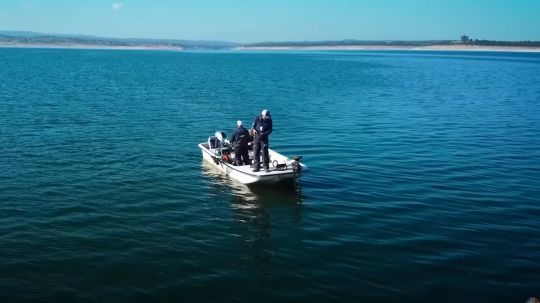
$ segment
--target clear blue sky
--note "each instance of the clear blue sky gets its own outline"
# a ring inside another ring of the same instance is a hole
[[[101,0],[0,0],[0,30],[24,30],[55,33],[85,34],[114,37],[132,37],[219,40],[238,42],[305,40],[363,39],[369,40],[390,39],[410,40],[429,39],[456,39],[464,33],[474,38],[500,40],[540,40],[540,0],[335,0]]]

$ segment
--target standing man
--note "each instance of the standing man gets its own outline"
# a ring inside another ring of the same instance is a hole
[[[254,168],[253,172],[257,172],[260,171],[260,153],[262,149],[263,155],[263,161],[266,172],[269,172],[269,153],[268,149],[269,143],[269,136],[272,131],[272,119],[269,111],[266,109],[262,111],[260,116],[256,117],[253,123],[254,136],[255,136],[253,145],[254,151]]]
[[[235,129],[231,138],[231,141],[235,155],[235,161],[237,166],[244,165],[249,165],[250,163],[249,159],[248,146],[249,141],[250,137],[248,130],[243,127],[242,121],[238,120],[237,123],[237,128]]]

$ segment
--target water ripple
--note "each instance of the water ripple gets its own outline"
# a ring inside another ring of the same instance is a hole
[[[540,237],[536,219],[540,214],[540,105],[540,57],[536,54],[507,54],[442,52],[182,53],[178,52],[2,49],[0,76],[0,272],[0,296],[7,302],[36,301],[177,301],[179,297],[204,302],[229,301],[341,301],[420,302],[435,299],[451,302],[522,302],[538,293]],[[220,128],[230,134],[238,118],[249,124],[261,108],[269,108],[275,120],[270,146],[289,156],[301,154],[310,171],[302,175],[302,196],[296,197],[290,191],[242,186],[201,161],[197,144]]]

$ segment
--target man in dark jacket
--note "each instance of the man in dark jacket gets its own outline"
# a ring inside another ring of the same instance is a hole
[[[269,111],[265,109],[262,112],[260,116],[256,117],[253,123],[254,136],[255,136],[253,145],[254,157],[254,172],[258,172],[260,169],[260,153],[262,149],[263,155],[263,161],[266,172],[269,172],[269,153],[268,149],[269,143],[269,136],[272,131],[272,119]]]
[[[235,155],[236,166],[245,165],[249,165],[250,163],[248,151],[248,144],[250,141],[250,136],[248,130],[243,127],[242,122],[243,121],[237,120],[237,127],[232,134],[231,141]]]

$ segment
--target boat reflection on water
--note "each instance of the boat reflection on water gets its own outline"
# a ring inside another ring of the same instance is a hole
[[[202,168],[203,174],[210,177],[215,180],[216,183],[230,187],[232,190],[233,195],[236,199],[235,206],[241,208],[265,207],[278,206],[282,204],[288,205],[301,203],[301,196],[297,195],[295,192],[293,183],[287,184],[277,184],[273,186],[253,184],[248,186],[239,182],[218,170],[209,163],[205,161],[202,161]]]
[[[223,193],[231,189],[233,216],[235,224],[232,231],[249,252],[250,264],[254,265],[261,273],[268,274],[272,269],[272,259],[282,246],[279,239],[272,235],[272,230],[279,226],[290,231],[287,237],[293,237],[294,231],[299,225],[302,205],[293,190],[272,187],[270,188],[247,186],[227,176],[207,162],[202,161],[202,173],[209,178],[217,192]]]

